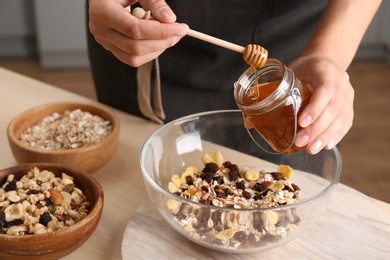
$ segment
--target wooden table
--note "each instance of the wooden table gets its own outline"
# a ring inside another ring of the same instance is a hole
[[[93,236],[80,248],[63,259],[122,259],[121,251],[123,235],[133,215],[145,214],[145,202],[148,198],[143,182],[139,161],[141,147],[148,136],[160,126],[158,125],[122,112],[116,111],[121,121],[121,132],[118,150],[113,159],[103,168],[93,175],[103,187],[105,195],[105,203],[101,221]],[[336,239],[329,238],[327,243],[321,245],[309,240],[306,247],[301,247],[301,255],[290,255],[290,258],[311,258],[315,256],[323,258],[331,258],[329,254],[315,255],[311,252],[310,247],[316,247],[317,251],[324,252],[335,250],[332,258],[355,259],[360,258],[383,258],[390,259],[390,205],[370,198],[342,184],[339,184],[327,211],[320,219],[320,223],[331,226],[333,221],[342,217],[345,223],[352,221],[356,227],[366,227],[370,234],[358,233],[361,237],[350,237],[350,234],[337,234],[338,230],[334,230]],[[29,108],[45,103],[57,101],[92,101],[83,97],[4,69],[0,67],[0,93],[1,97],[0,112],[0,168],[10,167],[16,164],[9,147],[6,136],[6,128],[11,119],[19,113]],[[294,240],[281,248],[265,252],[263,256],[268,259],[279,258],[283,247],[287,249],[300,244]],[[364,247],[354,246],[355,240],[369,239],[366,244],[379,244],[372,249],[372,253]],[[197,255],[197,251],[191,252],[194,259],[205,255],[216,257],[215,252],[201,248],[202,253]],[[125,259],[141,259],[139,252],[133,256],[126,255]],[[316,226],[306,232],[310,238],[310,232],[315,232],[320,226]],[[344,250],[339,245],[351,243],[348,249]],[[354,202],[364,200],[364,206]],[[242,255],[239,257],[251,259],[254,257]],[[170,253],[175,256],[175,252]]]

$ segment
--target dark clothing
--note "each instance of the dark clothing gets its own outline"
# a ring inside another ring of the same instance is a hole
[[[251,44],[259,44],[268,50],[270,58],[276,58],[287,64],[298,56],[309,39],[319,21],[327,1],[296,0],[292,1],[275,0],[167,0],[168,4],[176,14],[178,22],[187,23],[192,29],[244,46]],[[186,36],[175,46],[166,50],[159,58],[161,79],[161,86],[163,107],[167,116],[165,122],[193,113],[212,110],[237,108],[233,95],[233,84],[248,67],[244,61],[241,54]],[[109,52],[99,45],[88,30],[88,42],[91,67],[99,101],[129,113],[139,116],[143,116],[138,106],[137,95],[137,83],[136,74],[137,68],[133,68],[119,61]]]

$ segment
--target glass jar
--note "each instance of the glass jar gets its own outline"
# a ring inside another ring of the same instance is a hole
[[[278,60],[273,59],[269,59],[265,65],[259,69],[250,68],[244,72],[235,84],[234,94],[235,100],[243,115],[248,132],[256,144],[261,148],[270,153],[294,153],[305,149],[305,147],[297,147],[294,143],[297,131],[301,129],[297,123],[297,119],[302,111],[310,101],[312,90],[309,85],[303,85],[295,76],[292,70]],[[273,150],[266,148],[261,144],[264,139]]]

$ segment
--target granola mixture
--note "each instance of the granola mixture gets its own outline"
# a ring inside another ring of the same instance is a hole
[[[28,146],[40,149],[53,150],[61,150],[81,148],[84,147],[101,142],[112,132],[112,123],[96,115],[93,115],[89,112],[76,109],[71,111],[67,110],[62,114],[56,113],[45,117],[33,126],[28,128],[20,134],[20,140]]]
[[[76,187],[72,177],[63,172],[61,178],[55,176],[52,172],[45,170],[40,171],[37,167],[25,174],[19,181],[15,179],[14,175],[10,174],[7,178],[6,182],[0,187],[0,234],[19,235],[40,234],[55,231],[73,225],[86,217],[89,211],[90,204],[86,197],[80,189]]]
[[[289,165],[280,165],[275,172],[257,171],[246,167],[240,168],[235,164],[228,161],[223,162],[223,157],[220,151],[203,154],[202,159],[204,166],[202,170],[196,167],[188,167],[181,176],[173,175],[168,185],[169,191],[183,198],[200,203],[220,207],[226,210],[220,210],[211,208],[197,207],[171,199],[167,203],[167,207],[173,215],[173,219],[195,238],[215,245],[239,249],[264,245],[270,242],[276,242],[297,228],[299,218],[292,209],[238,212],[229,210],[229,208],[240,209],[271,208],[293,203],[299,201],[299,195],[300,187],[288,180],[292,177],[293,171]]]

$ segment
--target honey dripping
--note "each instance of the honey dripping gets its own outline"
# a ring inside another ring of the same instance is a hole
[[[283,105],[277,106],[266,113],[252,114],[247,113],[245,118],[247,127],[256,129],[256,130],[268,143],[276,152],[283,153],[294,153],[303,150],[305,147],[298,147],[292,144],[295,136],[295,133],[301,129],[296,123],[293,101],[289,100]],[[272,81],[258,84],[258,79],[256,77],[254,86],[249,89],[242,98],[242,103],[248,106],[258,103],[264,100],[277,90],[281,82],[279,81]],[[299,117],[300,113],[308,104],[312,93],[307,88],[302,87],[302,86],[298,88],[300,95],[295,97],[296,99],[296,105],[297,117]],[[287,97],[292,99],[292,96]]]

